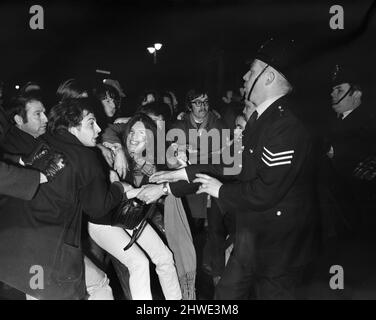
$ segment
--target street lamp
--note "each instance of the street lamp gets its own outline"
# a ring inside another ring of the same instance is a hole
[[[162,45],[163,44],[157,43],[156,43],[152,46],[154,47],[148,47],[147,49],[150,54],[153,54],[153,59],[155,65],[157,62],[157,51],[161,49]]]

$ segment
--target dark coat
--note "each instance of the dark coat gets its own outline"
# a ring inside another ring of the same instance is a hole
[[[18,167],[0,162],[0,194],[28,200],[32,198],[37,190],[40,180],[40,173],[34,170]],[[6,152],[12,155],[17,155],[14,160],[18,160],[18,155],[28,155],[34,148],[36,141],[32,136],[24,132],[13,126],[8,126],[0,142],[0,148],[2,152]]]
[[[97,157],[95,151],[82,145],[73,135],[64,130],[57,135],[45,135],[44,139],[50,147],[64,154],[66,158],[66,165],[51,182],[41,185],[39,190],[34,199],[27,201],[18,200],[8,197],[2,197],[0,201],[0,255],[1,259],[0,270],[0,280],[21,291],[40,299],[83,299],[86,294],[83,260],[83,255],[81,249],[81,221],[83,211],[91,217],[99,217],[106,214],[122,200],[122,190],[114,184],[110,185]],[[44,289],[32,289],[29,282],[33,275],[30,268],[36,265],[42,267],[44,272]]]
[[[361,226],[361,223],[367,224],[366,220],[373,221],[373,213],[375,205],[375,188],[366,181],[356,179],[353,175],[354,171],[358,164],[370,156],[376,154],[376,114],[372,106],[361,105],[343,119],[335,119],[332,123],[326,138],[324,159],[321,162],[327,161],[327,166],[322,171],[325,178],[326,185],[340,212],[336,216],[340,217],[339,222],[343,221],[348,228],[353,229]],[[330,203],[326,211],[325,208],[325,216],[329,216],[334,210]],[[325,155],[332,145],[333,151],[333,157],[330,159]],[[323,203],[323,198],[319,200]],[[337,220],[334,221],[338,224]]]
[[[345,118],[342,120],[337,118],[332,124],[327,139],[328,145],[333,147],[334,153],[332,160],[333,167],[339,175],[345,178],[351,178],[354,170],[359,163],[369,156],[374,155],[376,151],[375,143],[376,135],[376,115],[373,109],[365,105],[361,105],[354,110]]]
[[[37,171],[29,169],[21,168],[1,162],[0,163],[0,195],[5,195],[14,197],[26,200],[29,200],[33,197],[37,190],[40,182],[40,173]]]
[[[309,262],[316,250],[316,220],[313,195],[312,167],[310,163],[311,151],[311,143],[309,135],[301,123],[288,109],[289,101],[284,97],[274,102],[259,118],[251,128],[248,123],[243,135],[241,171],[235,183],[224,183],[219,192],[219,205],[228,211],[236,213],[236,237],[233,258],[238,260],[247,270],[251,270],[255,275],[272,276],[280,275],[297,267],[302,266]],[[195,178],[195,174],[199,172],[223,176],[223,166],[187,166],[186,171],[191,182]],[[172,192],[176,195],[182,194],[182,184],[176,185],[170,184]]]

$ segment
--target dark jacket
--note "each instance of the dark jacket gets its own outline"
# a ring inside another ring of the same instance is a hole
[[[316,220],[313,195],[312,167],[310,162],[311,158],[311,143],[309,135],[301,123],[288,109],[289,102],[286,97],[282,97],[272,104],[259,118],[251,128],[248,123],[243,134],[241,171],[235,183],[226,183],[221,186],[219,193],[219,203],[225,210],[236,213],[236,236],[234,254],[243,266],[257,275],[276,276],[298,267],[305,265],[313,256],[316,250]],[[196,173],[201,172],[220,177],[224,175],[222,166],[212,166],[198,165],[185,168],[191,182],[195,178]],[[174,195],[181,195],[183,191],[182,185],[169,184]]]
[[[354,170],[359,163],[369,156],[375,154],[376,150],[375,144],[376,134],[376,115],[373,109],[365,105],[361,105],[354,110],[345,118],[343,120],[339,119],[334,120],[331,126],[327,139],[328,145],[333,147],[334,154],[332,160],[333,167],[339,175],[345,178],[351,178]]]
[[[5,195],[14,197],[26,200],[29,200],[33,197],[37,190],[40,182],[40,174],[38,171],[34,170],[17,167],[13,165],[9,165],[0,161],[0,195]]]
[[[36,197],[30,201],[23,201],[8,197],[2,197],[0,201],[0,255],[1,259],[0,270],[0,280],[21,291],[40,299],[81,299],[85,297],[86,293],[83,259],[81,248],[81,221],[83,211],[92,217],[99,217],[106,214],[122,200],[122,189],[113,184],[110,186],[94,150],[84,146],[72,135],[68,131],[64,130],[55,135],[45,135],[44,139],[51,148],[64,154],[66,158],[66,165],[51,182],[41,185]],[[34,289],[29,286],[32,275],[31,270],[33,266],[43,267],[44,275],[43,289]]]
[[[341,231],[344,224],[347,228],[354,229],[361,226],[361,223],[365,224],[373,218],[370,213],[374,211],[375,196],[375,188],[367,182],[354,178],[354,170],[360,163],[370,156],[376,154],[376,114],[372,106],[361,105],[343,119],[335,119],[333,120],[326,136],[326,141],[322,159],[320,163],[321,175],[321,180],[328,192],[327,196],[321,195],[320,200],[324,213],[323,217],[335,217],[333,227],[329,225],[329,229],[337,228]],[[325,154],[333,147],[333,153],[331,159]],[[334,216],[332,212],[338,212]]]
[[[35,170],[27,169],[20,167],[16,167],[16,165],[10,165],[7,163],[0,162],[0,195],[6,195],[26,200],[30,200],[34,195],[38,188],[40,180],[40,173]],[[20,130],[16,127],[8,125],[6,129],[2,133],[4,135],[0,141],[0,154],[6,152],[11,155],[18,155],[14,157],[16,161],[19,159],[19,155],[28,155],[34,148],[36,141],[32,136]],[[6,128],[1,122],[0,127]],[[17,151],[22,151],[22,154],[17,153]],[[9,160],[14,156],[8,156]]]

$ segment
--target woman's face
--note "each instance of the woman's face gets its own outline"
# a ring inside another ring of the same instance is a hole
[[[114,100],[107,94],[106,93],[106,98],[102,100],[101,101],[104,108],[105,113],[107,117],[112,118],[114,115],[116,111],[116,106]]]
[[[131,154],[134,153],[141,153],[145,150],[146,146],[146,131],[145,127],[143,123],[139,121],[137,121],[132,127],[126,141],[127,145],[128,152]]]

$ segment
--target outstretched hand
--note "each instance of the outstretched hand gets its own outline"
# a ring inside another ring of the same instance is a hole
[[[185,169],[183,168],[178,170],[172,171],[160,171],[155,173],[149,178],[149,182],[153,183],[157,183],[159,184],[165,182],[174,182],[182,180],[188,181],[188,177]]]
[[[196,174],[197,178],[192,181],[196,183],[201,183],[199,189],[196,193],[198,194],[202,193],[206,193],[216,198],[220,197],[219,196],[219,192],[220,188],[223,184],[218,180],[205,174]]]

